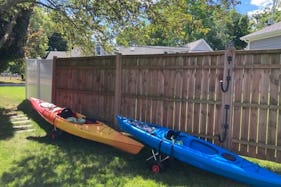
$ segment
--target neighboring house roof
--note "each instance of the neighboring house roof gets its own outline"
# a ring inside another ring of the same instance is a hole
[[[185,45],[183,46],[189,48],[189,51],[195,52],[206,51],[213,51],[213,50],[209,45],[204,39],[201,39],[197,40],[193,42],[188,43]]]
[[[281,22],[279,22],[274,24],[273,24],[255,32],[242,37],[239,39],[246,41],[254,41],[269,38],[279,36],[281,35]]]
[[[47,59],[53,59],[54,56],[59,57],[63,57],[61,58],[68,57],[78,57],[82,56],[82,53],[80,49],[78,48],[74,48],[73,50],[69,51],[50,51],[46,58]]]
[[[143,54],[157,54],[172,53],[176,53],[178,52],[183,53],[188,52],[188,48],[178,47],[174,47],[156,46],[135,46],[129,47],[119,46],[121,47],[117,47],[117,52],[118,52],[124,55],[128,55]]]
[[[128,47],[120,46],[116,48],[117,51],[115,52],[118,52],[124,55],[128,55],[147,54],[156,54],[175,53],[179,53],[196,52],[200,52],[213,51],[212,49],[203,38],[199,40],[195,41],[187,44],[181,47],[177,47],[157,46],[136,46]]]

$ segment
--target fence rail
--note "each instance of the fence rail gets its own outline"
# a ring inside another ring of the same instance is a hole
[[[224,121],[222,116],[224,112],[223,103],[223,94],[221,90],[219,80],[223,79],[225,69],[225,51],[218,52],[177,54],[122,56],[121,55],[101,57],[61,58],[55,58],[53,68],[53,102],[62,106],[70,107],[87,115],[114,123],[114,116],[118,114],[145,121],[156,123],[203,137],[207,140],[219,144],[217,137]],[[281,50],[271,50],[269,51],[236,51],[232,73],[231,102],[231,140],[230,149],[241,154],[281,162],[281,136],[280,113],[281,63]]]

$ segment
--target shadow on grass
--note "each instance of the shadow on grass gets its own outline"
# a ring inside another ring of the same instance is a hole
[[[41,150],[39,155],[30,155],[17,162],[15,166],[3,174],[1,179],[3,184],[7,185],[24,186],[86,186],[97,185],[124,186],[129,179],[142,174],[144,172],[139,168],[143,168],[141,161],[136,161],[135,159],[141,160],[134,156],[126,154],[115,149],[107,146],[81,139],[65,134],[57,140],[56,144],[46,137],[29,137],[33,140],[45,145]]]
[[[8,170],[4,172],[0,178],[0,185],[7,186],[100,186],[191,186],[243,186],[223,178],[194,168],[175,160],[171,160],[171,166],[163,173],[156,175],[152,173],[145,165],[145,159],[150,156],[150,150],[146,148],[136,155],[132,155],[118,150],[109,146],[79,138],[65,133],[56,141],[52,140],[47,136],[32,136],[26,137],[35,148],[30,146],[29,152],[19,159],[14,161],[13,166]],[[47,132],[53,127],[43,120],[32,108],[28,100],[24,100],[17,108],[22,111],[30,118],[37,122],[39,126]]]
[[[0,140],[4,140],[10,138],[14,136],[15,130],[13,129],[13,125],[10,120],[10,117],[9,112],[11,112],[12,111],[4,108],[0,108],[0,118],[1,116],[0,121]]]
[[[14,115],[13,113],[17,111],[14,109],[12,109],[0,108],[0,140],[3,140],[8,139],[13,137],[15,133],[15,128],[14,130],[13,125],[10,119],[10,117]],[[17,109],[21,111],[27,115],[29,117],[27,118],[32,118],[33,120],[39,124],[43,124],[40,127],[47,131],[48,130],[48,126],[46,122],[42,119],[38,113],[33,110],[29,101],[27,100],[25,100],[17,106]]]
[[[29,154],[20,160],[15,162],[14,167],[3,173],[0,179],[0,184],[15,186],[95,186],[99,185],[104,186],[193,186],[243,186],[217,176],[194,168],[175,160],[171,160],[171,166],[165,172],[156,175],[150,172],[145,165],[145,159],[150,155],[149,150],[145,148],[137,155],[131,155],[109,146],[82,139],[65,133],[54,142],[46,136],[42,137],[29,137],[28,139],[39,143],[40,151]]]
[[[38,113],[38,112],[33,109],[31,104],[29,100],[27,99],[25,99],[17,106],[18,110],[22,111],[26,116],[36,122],[42,130],[43,129],[46,133],[50,132],[53,127],[53,126],[43,119]]]

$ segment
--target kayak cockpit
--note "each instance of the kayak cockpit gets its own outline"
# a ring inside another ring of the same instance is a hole
[[[213,155],[218,154],[218,150],[213,147],[209,145],[204,142],[203,142],[193,139],[190,143],[189,147],[194,150],[196,150],[209,155]]]

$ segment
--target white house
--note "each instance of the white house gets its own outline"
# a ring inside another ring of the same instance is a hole
[[[206,52],[213,51],[213,50],[204,39],[199,39],[199,40],[189,43],[181,47],[177,47],[159,46],[136,46],[128,47],[120,46],[116,48],[116,52],[120,53],[124,55],[130,55],[149,54],[159,54],[178,53],[197,52]]]
[[[240,39],[244,41],[248,44],[246,48],[247,50],[254,49],[280,49],[281,47],[281,22],[279,22],[274,24],[273,24],[255,32],[242,37]]]

